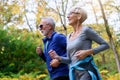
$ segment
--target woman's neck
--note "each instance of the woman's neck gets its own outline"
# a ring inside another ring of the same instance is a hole
[[[74,32],[79,32],[82,28],[82,24],[77,24],[73,25]]]

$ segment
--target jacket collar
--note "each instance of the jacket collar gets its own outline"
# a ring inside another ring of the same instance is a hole
[[[47,37],[43,38],[43,41],[46,42],[47,40],[51,40],[53,38],[54,34],[56,34],[55,30],[50,37]]]

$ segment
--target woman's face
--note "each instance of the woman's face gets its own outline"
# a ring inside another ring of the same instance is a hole
[[[77,23],[78,21],[78,14],[80,14],[73,11],[70,11],[70,12],[67,17],[69,22],[69,25],[73,25]]]

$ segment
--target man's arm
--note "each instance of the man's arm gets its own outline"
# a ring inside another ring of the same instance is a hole
[[[38,46],[36,49],[36,53],[46,62],[46,61],[42,48]]]

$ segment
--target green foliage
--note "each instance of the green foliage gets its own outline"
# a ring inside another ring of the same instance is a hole
[[[7,28],[5,27],[9,25],[7,24],[12,25],[16,25],[24,23],[23,22],[23,20],[24,10],[20,10],[24,8],[19,4],[17,0],[16,1],[6,0],[0,0],[0,21],[1,25],[0,23],[0,28]]]
[[[35,51],[35,49],[38,44],[38,42],[36,42],[36,38],[37,39],[34,33],[31,33],[26,30],[14,30],[16,29],[2,30],[0,28],[0,57],[1,57],[0,59],[0,63],[3,63],[1,64],[0,65],[0,77],[3,77],[8,75],[12,77],[19,77],[17,76],[27,73],[36,72],[38,73],[34,75],[36,75],[44,73],[47,74],[46,70],[45,69],[46,67],[44,63],[41,59],[42,58],[39,58]],[[19,75],[14,75],[14,74],[18,74]],[[39,65],[43,64],[42,65],[42,66]]]

